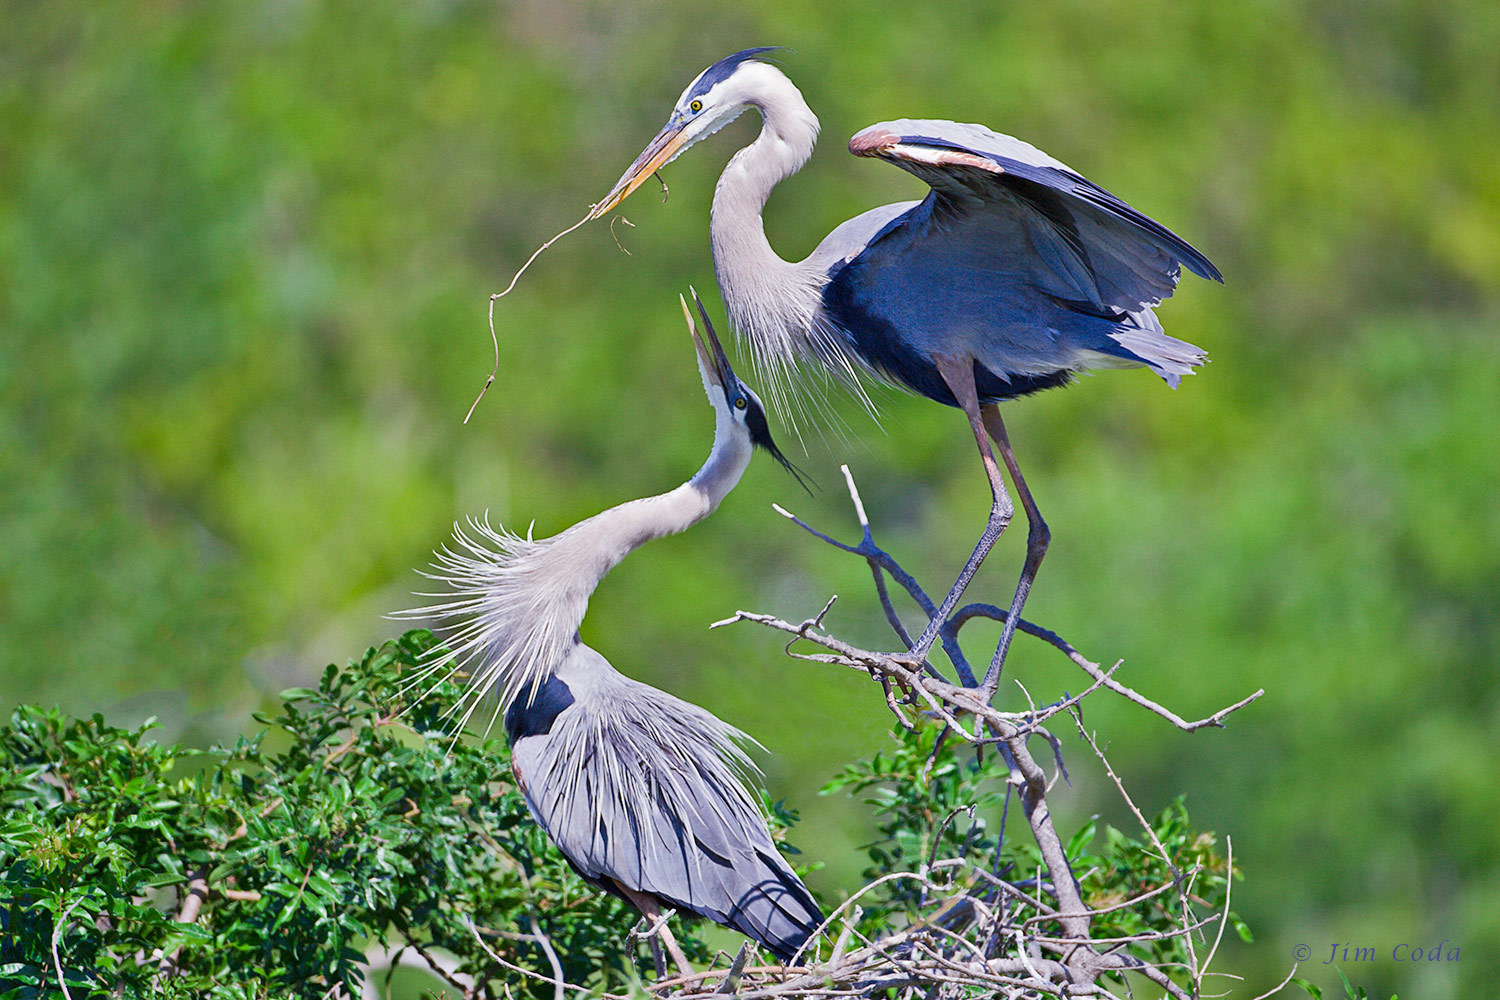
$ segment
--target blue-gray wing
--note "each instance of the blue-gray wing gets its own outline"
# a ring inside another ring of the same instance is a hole
[[[532,813],[564,854],[584,876],[608,888],[620,886],[731,927],[762,943],[783,959],[789,958],[822,922],[816,903],[773,845],[763,817],[746,784],[749,762],[734,743],[735,731],[705,711],[650,687],[616,676],[604,694],[583,693],[553,720],[547,733],[518,739],[513,746],[513,763]]]
[[[942,254],[952,266],[1004,271],[1012,279],[1023,278],[1058,301],[1086,304],[1098,310],[1132,313],[1155,305],[1173,293],[1183,265],[1202,277],[1223,281],[1221,273],[1205,256],[1173,232],[1030,144],[979,125],[936,120],[899,120],[870,126],[850,139],[850,151],[856,155],[877,157],[898,165],[931,185],[934,191],[922,208],[898,218],[870,241],[872,247],[892,232],[905,228],[903,245],[924,244],[924,255]],[[961,232],[969,239],[946,241],[947,233]],[[975,237],[987,237],[983,245],[975,245]]]

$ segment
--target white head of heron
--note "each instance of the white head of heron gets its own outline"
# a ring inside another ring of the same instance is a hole
[[[776,49],[772,46],[745,50],[725,58],[706,69],[684,89],[663,127],[620,178],[606,197],[591,210],[590,218],[599,218],[621,203],[647,179],[694,144],[727,126],[752,106],[798,106],[803,109],[801,127],[815,139],[819,122],[802,100],[794,85],[780,70],[757,58]],[[774,99],[783,92],[796,95],[796,101]]]
[[[724,349],[694,288],[690,290],[703,325],[701,336],[685,298],[680,297],[683,313],[695,346],[700,374],[706,394],[716,413],[716,450],[721,447],[720,439],[728,435],[741,434],[752,447],[764,450],[808,490],[808,483],[801,471],[783,454],[771,436],[765,409],[758,395],[735,375]]]

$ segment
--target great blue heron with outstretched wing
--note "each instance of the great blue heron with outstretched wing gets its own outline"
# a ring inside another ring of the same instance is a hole
[[[936,120],[900,120],[867,127],[849,141],[852,154],[884,158],[932,186],[925,199],[877,207],[839,225],[802,262],[783,261],[766,239],[760,213],[775,185],[801,168],[813,150],[820,124],[798,90],[778,68],[758,58],[772,49],[755,47],[720,60],[691,81],[662,129],[590,215],[601,218],[679,153],[754,107],[764,119],[759,138],[732,156],[714,191],[710,232],[716,274],[731,321],[771,375],[771,401],[785,408],[787,375],[795,362],[809,358],[850,382],[867,372],[965,412],[979,448],[994,499],[987,527],[955,585],[912,649],[924,657],[976,569],[1010,518],[1013,509],[986,435],[994,438],[1029,520],[1028,553],[989,677],[995,678],[1050,536],[1013,457],[997,402],[1070,382],[1075,373],[1094,368],[1146,366],[1172,386],[1206,359],[1200,348],[1165,335],[1152,309],[1175,290],[1182,266],[1215,281],[1223,278],[1209,260],[1177,235],[1030,144],[978,125]]]
[[[475,666],[464,723],[485,692],[496,691],[511,749],[513,774],[535,819],[583,878],[631,902],[652,920],[666,907],[699,914],[744,933],[787,961],[823,922],[815,900],[776,850],[751,787],[757,771],[741,747],[749,738],[703,709],[619,673],[577,634],[591,595],[603,576],[632,551],[655,538],[683,531],[712,513],[739,481],[757,446],[791,469],[771,438],[761,401],[735,374],[699,302],[704,331],[701,339],[683,301],[703,383],[716,417],[714,444],[708,460],[690,480],[668,493],[622,503],[546,539],[523,538],[476,520],[456,531],[455,547],[441,549],[432,575],[452,588],[444,603],[403,614],[448,624],[451,653],[425,670],[429,678]],[[664,925],[662,939],[685,972],[687,961]]]

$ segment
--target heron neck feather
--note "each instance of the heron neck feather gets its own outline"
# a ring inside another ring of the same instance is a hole
[[[722,405],[717,405],[715,442],[709,457],[695,475],[680,486],[665,493],[626,502],[609,509],[565,531],[558,540],[570,535],[569,548],[592,553],[592,565],[580,571],[594,576],[595,583],[633,551],[651,540],[681,532],[702,520],[712,513],[738,482],[749,463],[753,449],[747,434],[724,413]]]
[[[816,301],[818,284],[802,262],[788,262],[775,252],[765,234],[762,211],[775,185],[804,166],[816,143],[819,122],[795,86],[779,72],[763,73],[747,102],[762,112],[763,126],[757,139],[734,155],[720,177],[713,198],[710,231],[716,274],[732,323],[751,338],[758,352],[790,358],[791,339],[799,329],[805,330]]]
[[[634,550],[654,538],[681,532],[709,515],[736,484],[748,465],[753,448],[743,427],[731,421],[721,391],[715,405],[717,423],[714,447],[707,461],[689,481],[666,493],[623,503],[574,525],[552,537],[532,540],[476,520],[456,531],[454,547],[439,550],[435,576],[451,585],[452,595],[442,603],[407,613],[413,616],[430,616],[441,622],[457,623],[449,637],[449,653],[429,667],[429,673],[451,676],[454,670],[473,667],[474,680],[463,720],[478,706],[478,692],[495,689],[504,708],[560,665],[574,646],[591,596],[605,575]]]
[[[857,377],[865,366],[848,348],[841,333],[823,317],[822,292],[828,280],[828,261],[814,252],[800,261],[785,261],[768,243],[761,213],[775,185],[801,168],[810,156],[818,134],[819,122],[793,84],[774,69],[755,81],[756,91],[746,102],[762,111],[763,127],[757,139],[734,155],[720,177],[713,199],[710,232],[716,276],[732,326],[749,341],[757,380],[775,410],[793,424],[809,415],[806,401],[817,399],[799,376],[797,361],[813,358],[871,407]]]

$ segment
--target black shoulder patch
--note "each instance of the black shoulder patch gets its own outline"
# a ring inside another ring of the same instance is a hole
[[[567,684],[554,675],[548,677],[538,685],[523,687],[505,713],[504,723],[508,741],[512,745],[525,737],[548,734],[560,714],[574,703],[575,699]]]
[[[730,76],[743,62],[754,59],[763,54],[778,50],[778,46],[766,46],[747,49],[724,58],[715,63],[704,72],[697,82],[689,96],[701,96],[718,83]]]

